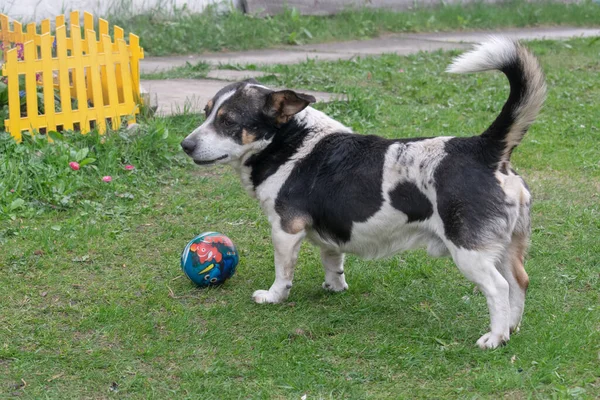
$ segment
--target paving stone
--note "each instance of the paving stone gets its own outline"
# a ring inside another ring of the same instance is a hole
[[[331,61],[352,58],[351,54],[330,53],[306,51],[297,51],[274,49],[268,50],[261,50],[238,52],[226,52],[222,53],[184,56],[164,57],[149,57],[141,61],[140,66],[140,70],[142,74],[152,73],[164,71],[181,66],[185,66],[188,62],[193,65],[200,62],[204,62],[215,66],[229,64],[250,65],[248,64],[257,65],[291,64],[303,62],[309,59],[315,59],[325,61]]]
[[[216,70],[212,70],[207,74],[207,78],[212,79],[222,80],[229,81],[238,81],[250,78],[254,78],[259,80],[260,77],[267,76],[279,75],[280,74],[269,73],[261,71],[235,70],[218,69]]]
[[[160,115],[167,115],[178,114],[186,112],[201,112],[204,108],[207,102],[221,89],[231,83],[230,82],[206,79],[171,79],[169,80],[142,80],[141,83],[148,92],[151,98],[151,102],[157,101],[157,113]],[[346,96],[337,94],[298,89],[299,92],[314,95],[318,102],[328,102],[336,100],[346,100]]]
[[[461,43],[412,38],[401,35],[387,35],[380,38],[369,40],[359,40],[335,43],[330,43],[300,46],[301,49],[317,52],[323,52],[338,53],[346,55],[358,56],[388,54],[409,55],[421,51],[431,51],[444,50],[463,49],[469,46]]]
[[[556,40],[567,39],[577,37],[587,37],[600,36],[600,28],[582,28],[560,27],[552,27],[550,28],[537,28],[507,29],[497,32],[483,31],[444,33],[422,34],[407,35],[406,37],[431,40],[438,42],[451,42],[458,43],[463,42],[476,43],[481,41],[491,35],[498,35],[507,36],[514,39],[525,40],[537,40],[541,39]]]

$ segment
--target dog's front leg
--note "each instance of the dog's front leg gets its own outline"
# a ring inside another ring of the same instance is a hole
[[[275,271],[276,277],[274,282],[269,290],[258,290],[253,293],[253,298],[256,303],[278,303],[287,299],[292,285],[295,267],[301,243],[305,236],[305,230],[295,234],[288,234],[278,227],[272,227],[272,238],[274,246],[275,260]]]

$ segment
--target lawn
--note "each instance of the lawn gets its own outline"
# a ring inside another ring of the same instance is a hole
[[[112,23],[138,35],[147,54],[154,56],[228,50],[242,50],[340,40],[364,39],[394,32],[422,32],[468,30],[514,27],[565,25],[574,26],[600,26],[600,6],[597,1],[587,0],[577,3],[566,4],[559,2],[529,2],[522,0],[510,0],[502,4],[491,5],[485,2],[478,2],[465,6],[458,4],[435,7],[419,7],[401,12],[377,9],[363,9],[345,12],[329,17],[303,16],[293,9],[276,16],[261,18],[236,11],[221,14],[212,8],[201,14],[190,13],[184,9],[172,10],[160,7],[150,13],[132,16],[116,11],[107,19]]]
[[[102,399],[106,398],[281,399],[400,398],[600,398],[600,84],[600,40],[580,39],[564,42],[530,42],[547,74],[549,96],[541,115],[513,156],[514,165],[530,185],[534,197],[532,247],[526,263],[531,282],[521,331],[504,347],[484,352],[474,345],[489,323],[485,299],[462,277],[450,260],[427,258],[422,250],[368,263],[350,255],[345,266],[350,290],[337,295],[322,291],[323,274],[317,249],[303,244],[291,297],[282,305],[255,305],[250,297],[254,290],[268,288],[274,277],[269,225],[255,201],[247,197],[232,170],[226,167],[199,168],[182,157],[176,145],[203,117],[192,115],[146,120],[141,131],[113,133],[105,140],[93,134],[83,137],[68,135],[51,146],[35,140],[16,146],[4,135],[0,140],[0,310],[0,398]],[[440,52],[403,57],[390,55],[330,63],[308,62],[300,65],[272,67],[280,74],[265,83],[347,93],[350,100],[316,106],[360,132],[395,137],[450,135],[467,136],[482,132],[498,113],[508,94],[507,80],[499,73],[454,76],[442,72],[455,53]],[[182,276],[178,259],[185,244],[198,233],[213,230],[228,234],[237,245],[242,257],[236,275],[219,289],[199,290]],[[69,160],[95,159],[75,172],[68,167]],[[106,174],[114,178],[109,184],[101,180]]]

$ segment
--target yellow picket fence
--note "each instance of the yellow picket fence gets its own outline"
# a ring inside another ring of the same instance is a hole
[[[23,56],[19,60],[17,47],[5,52],[2,73],[8,81],[9,101],[9,119],[5,121],[6,129],[19,142],[22,132],[36,130],[42,133],[54,130],[77,130],[84,134],[95,127],[103,134],[107,127],[118,128],[126,118],[128,123],[134,122],[141,100],[139,82],[139,60],[144,57],[143,50],[139,45],[139,38],[133,34],[129,34],[129,45],[125,40],[123,30],[117,26],[113,27],[114,41],[109,35],[109,26],[106,20],[98,19],[98,37],[94,27],[94,17],[88,13],[83,14],[83,30],[79,27],[80,18],[78,12],[71,12],[68,31],[64,16],[58,16],[55,20],[56,29],[55,36],[51,35],[51,20],[41,21],[39,32],[35,23],[28,24],[25,32],[19,22],[13,22],[11,27],[8,17],[0,14],[0,37],[5,49],[23,43]],[[21,111],[21,95],[26,99],[26,112]],[[42,87],[43,101],[38,96],[38,87]]]

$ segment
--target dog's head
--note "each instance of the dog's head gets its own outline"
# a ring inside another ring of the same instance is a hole
[[[298,113],[315,101],[314,97],[289,90],[275,91],[261,85],[256,81],[251,79],[229,85],[219,91],[207,104],[205,108],[206,120],[180,143],[183,149],[197,164],[227,163],[238,160],[244,154],[264,148],[282,126],[286,124]]]

